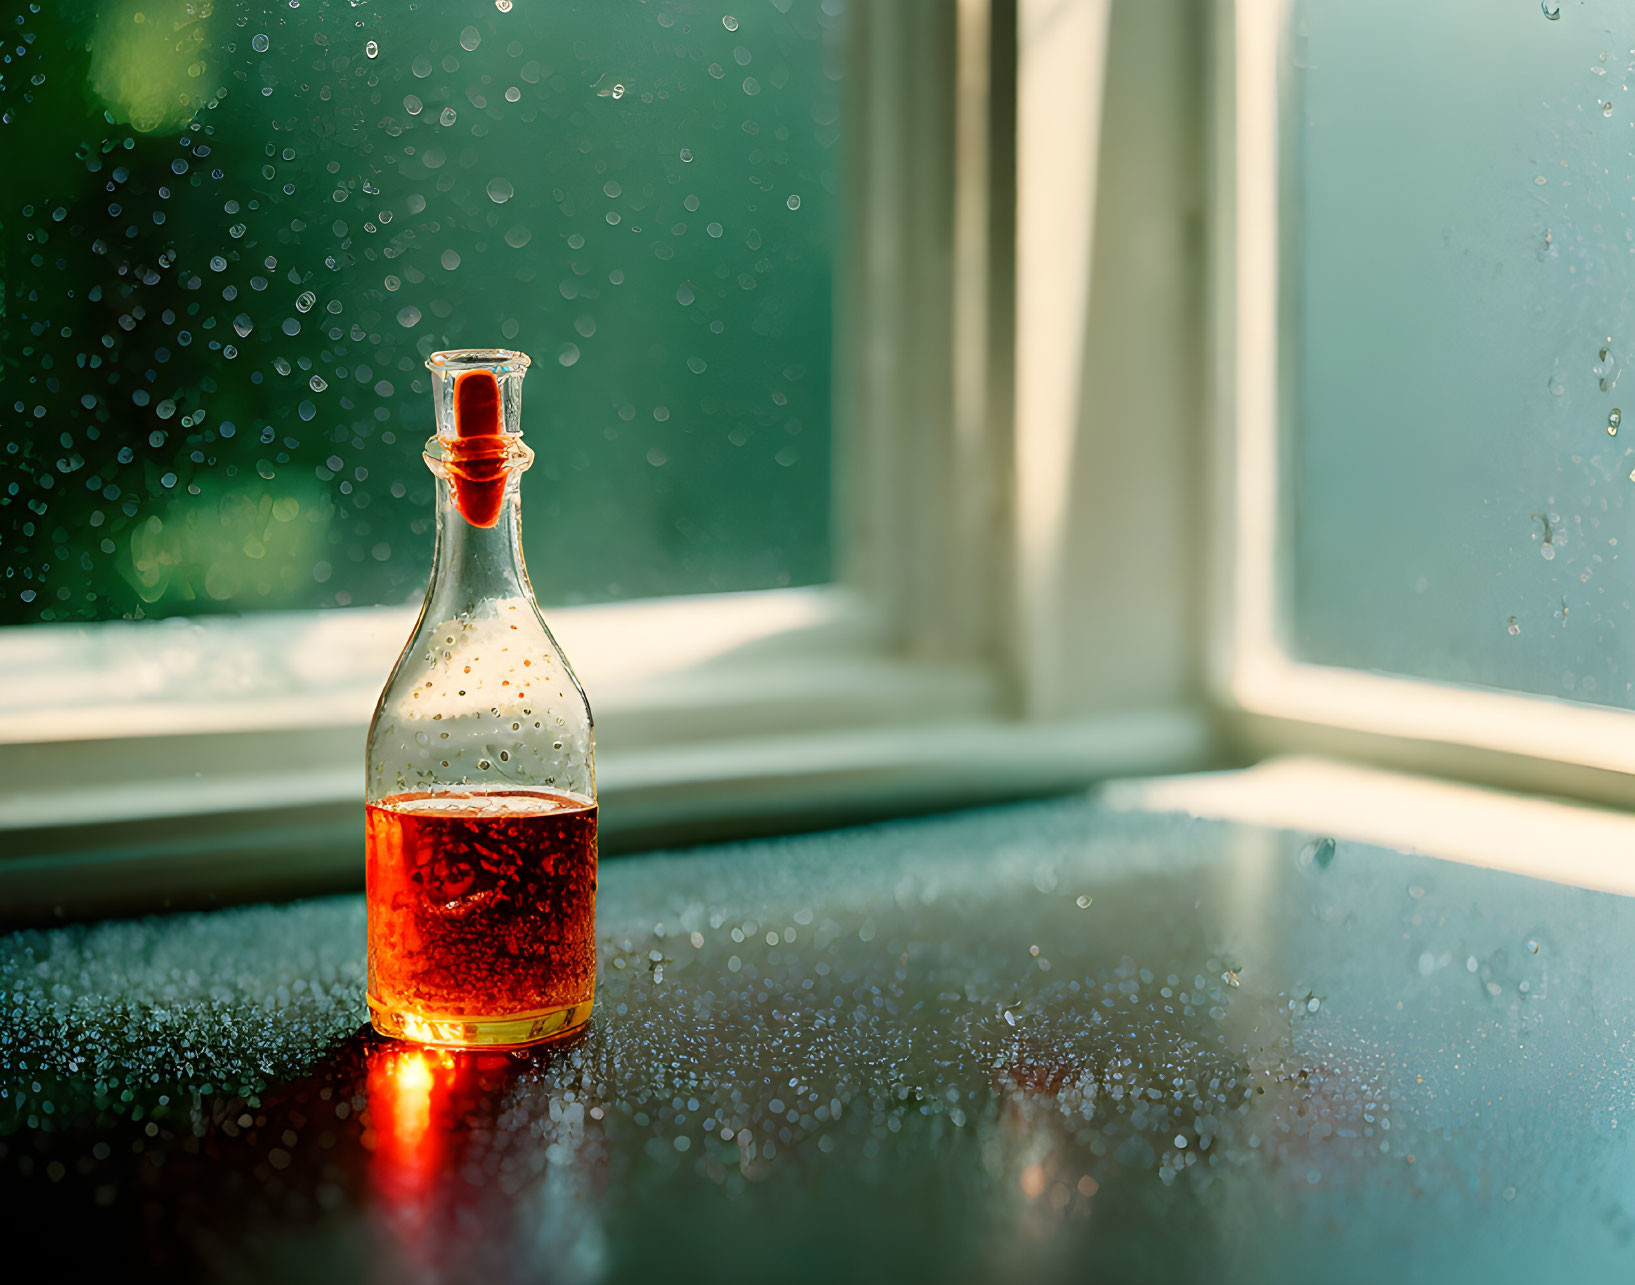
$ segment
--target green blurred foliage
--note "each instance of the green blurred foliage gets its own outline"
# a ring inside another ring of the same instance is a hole
[[[535,587],[553,602],[813,583],[829,576],[831,288],[840,86],[837,0],[763,0],[741,15],[688,3],[567,0],[500,11],[491,0],[379,5],[277,0],[122,0],[26,6],[1,29],[0,137],[11,165],[0,198],[0,624],[395,602],[419,597],[429,563],[433,488],[419,451],[432,426],[424,355],[443,347],[512,345],[533,355],[522,422],[540,460],[525,479],[524,532]]]

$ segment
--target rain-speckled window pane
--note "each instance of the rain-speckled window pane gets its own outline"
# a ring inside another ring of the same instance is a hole
[[[1284,148],[1293,396],[1290,408],[1294,504],[1292,644],[1303,659],[1627,705],[1635,672],[1635,385],[1625,373],[1635,358],[1635,108],[1630,6],[1615,0],[1496,4],[1486,0],[1307,0],[1297,5],[1289,52],[1295,97]]]
[[[395,603],[419,598],[429,568],[433,487],[419,451],[433,424],[423,357],[438,347],[511,346],[532,354],[522,423],[539,459],[524,483],[524,535],[540,597],[562,602],[817,583],[829,577],[831,297],[841,82],[838,0],[760,0],[745,6],[623,0],[467,0],[369,5],[299,0],[122,0],[74,5],[39,2],[0,16],[0,138],[7,164],[1,192],[0,623]]]

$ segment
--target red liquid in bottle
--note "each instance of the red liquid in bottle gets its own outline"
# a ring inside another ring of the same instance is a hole
[[[366,865],[368,891],[369,997],[377,1028],[425,1043],[517,1045],[580,1025],[589,1017],[595,982],[596,805],[576,796],[540,789],[488,792],[408,793],[391,796],[367,808]]]

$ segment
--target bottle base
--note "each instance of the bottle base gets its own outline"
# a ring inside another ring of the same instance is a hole
[[[590,1018],[594,1002],[592,998],[573,1005],[527,1013],[491,1017],[475,1016],[433,1016],[411,1013],[389,1006],[370,994],[368,998],[371,1026],[383,1036],[425,1045],[459,1048],[507,1049],[523,1047],[559,1039],[581,1028]]]

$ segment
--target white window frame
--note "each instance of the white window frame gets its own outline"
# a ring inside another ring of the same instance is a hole
[[[1215,75],[1220,88],[1216,139],[1215,254],[1217,448],[1221,541],[1212,619],[1223,623],[1215,636],[1211,666],[1216,703],[1227,712],[1230,729],[1250,756],[1303,750],[1381,762],[1539,793],[1559,793],[1629,806],[1635,803],[1635,720],[1628,711],[1554,698],[1309,663],[1292,656],[1283,627],[1284,552],[1289,547],[1279,434],[1287,421],[1279,354],[1287,348],[1278,277],[1286,248],[1279,237],[1279,143],[1286,125],[1281,77],[1293,0],[1240,0],[1225,8],[1215,38]]]
[[[1188,59],[1170,54],[1204,47],[1181,5],[1133,6],[1114,24],[1110,0],[959,0],[954,24],[943,6],[874,0],[854,7],[850,20],[849,228],[841,255],[837,336],[837,582],[831,586],[546,611],[595,708],[606,851],[1045,793],[1120,774],[1174,771],[1215,761],[1197,648],[1200,381],[1177,378],[1170,343],[1179,319],[1195,314],[1204,251],[1174,199],[1197,123],[1185,110]],[[414,611],[373,608],[164,623],[24,626],[0,632],[0,916],[14,920],[358,885],[361,869],[362,752],[366,722]],[[1137,274],[1091,272],[1097,219],[1125,238],[1160,230]],[[176,692],[225,651],[244,660],[244,694]],[[1146,137],[1101,141],[1104,112],[1145,120]],[[1176,156],[1151,184],[1153,135]],[[1155,420],[1140,436],[1124,431],[1137,400]]]

